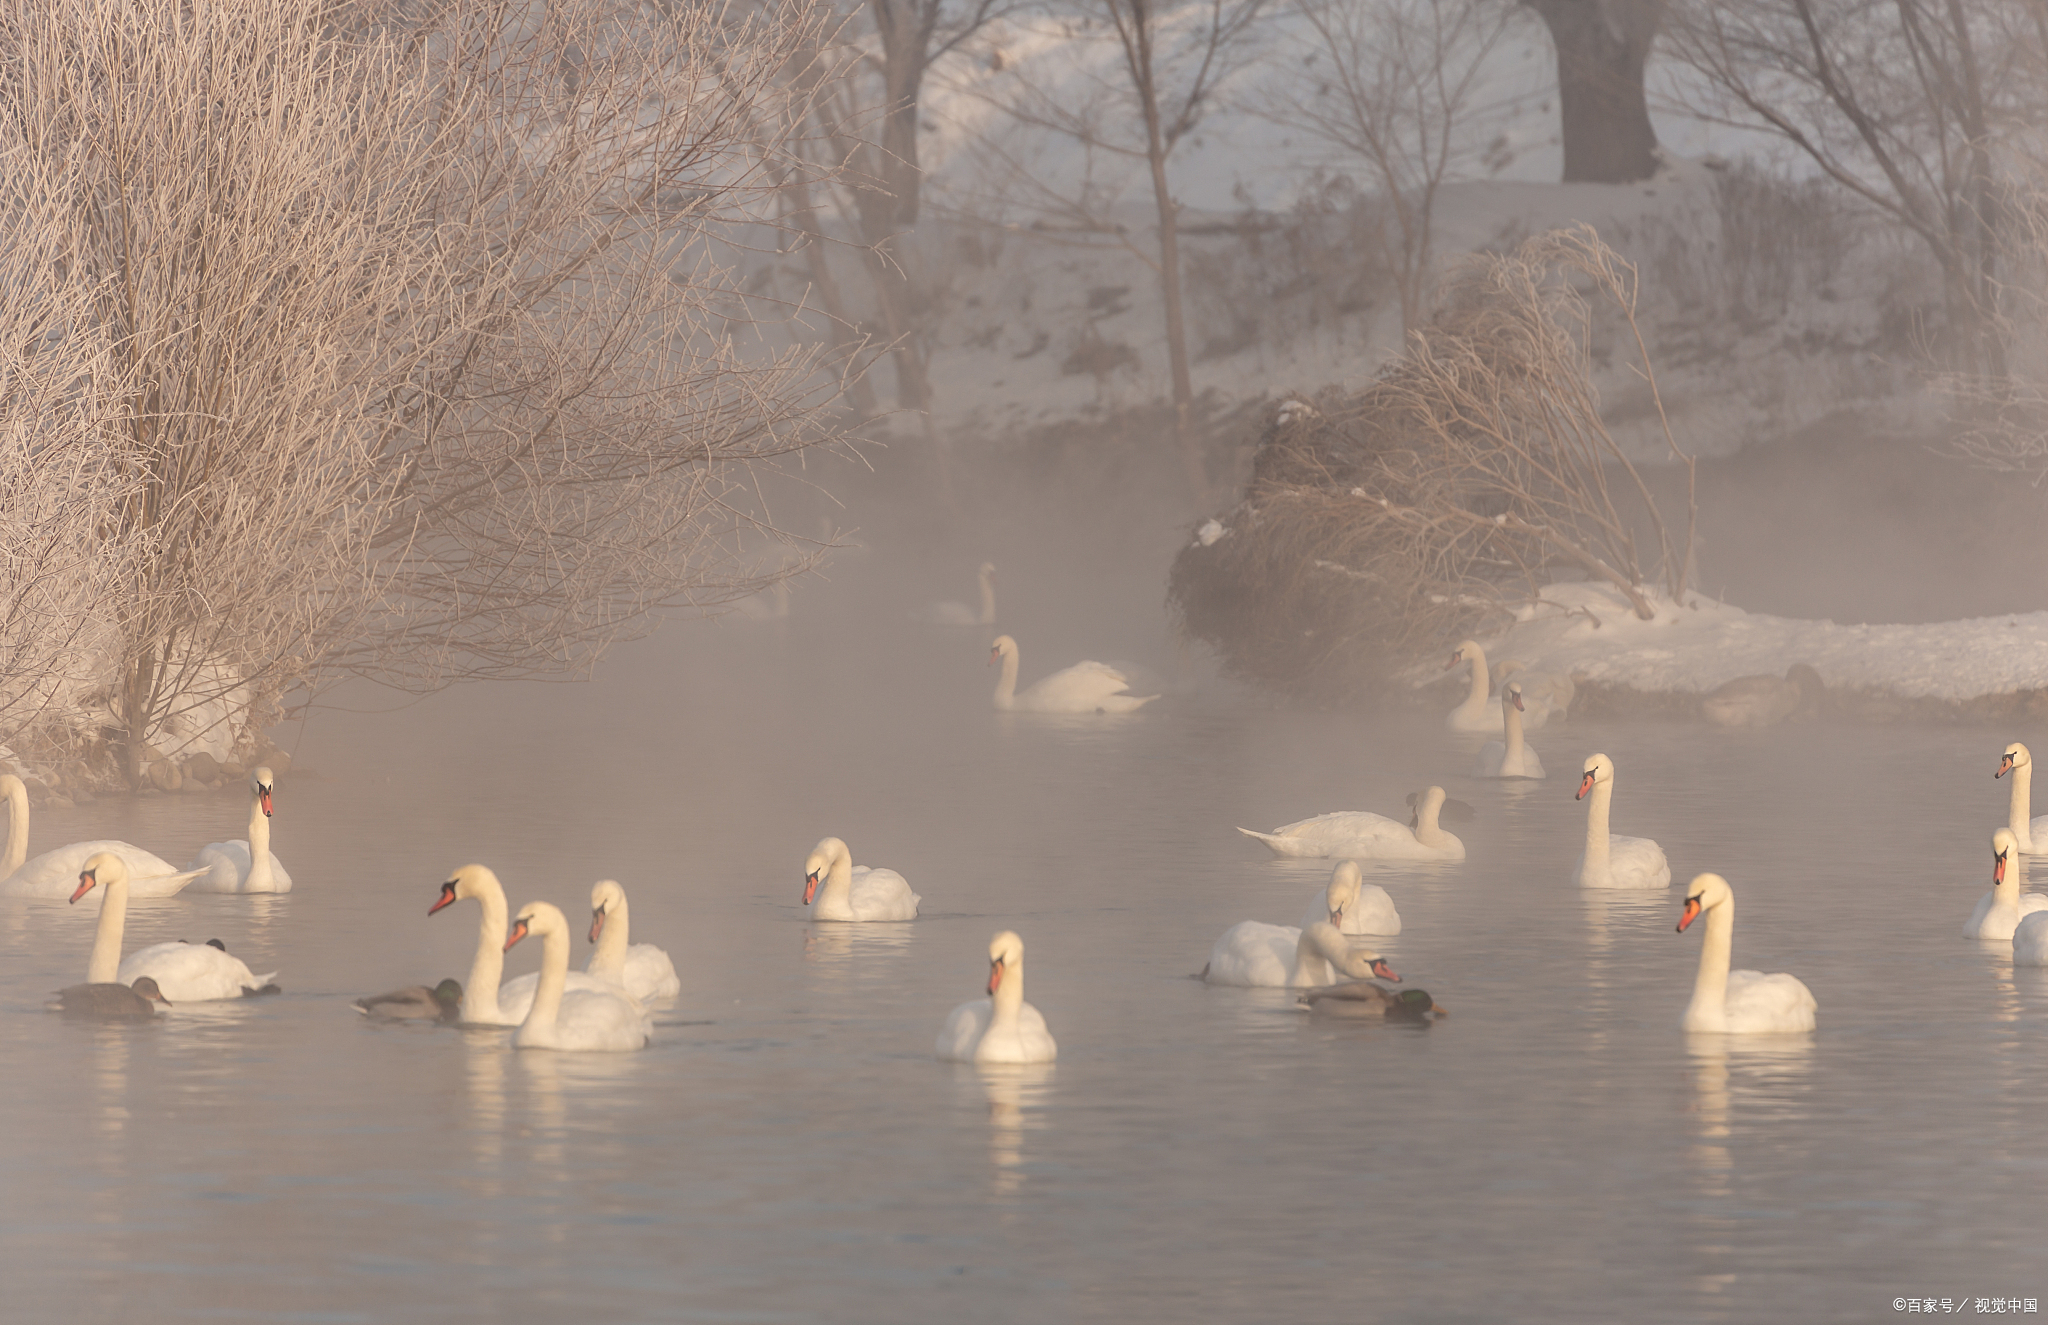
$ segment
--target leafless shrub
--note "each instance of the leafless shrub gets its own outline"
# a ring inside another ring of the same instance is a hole
[[[1587,228],[1536,235],[1507,254],[1475,256],[1450,273],[1438,313],[1372,387],[1352,399],[1323,397],[1319,415],[1276,424],[1259,452],[1244,502],[1224,520],[1229,534],[1187,547],[1175,563],[1168,593],[1189,633],[1218,647],[1233,670],[1287,690],[1341,694],[1435,642],[1540,597],[1555,577],[1599,579],[1611,585],[1647,620],[1659,594],[1683,601],[1690,572],[1693,511],[1675,528],[1665,521],[1642,478],[1602,424],[1589,343],[1594,300],[1615,308],[1634,331],[1635,273]],[[1633,354],[1654,396],[1655,380],[1638,335]],[[1690,507],[1691,463],[1665,431],[1674,457],[1685,466]]]

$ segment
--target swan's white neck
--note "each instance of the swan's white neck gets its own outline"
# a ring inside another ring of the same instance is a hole
[[[814,913],[826,917],[843,917],[851,914],[851,865],[850,850],[842,847],[833,853],[824,882],[814,905]]]
[[[2008,775],[2012,780],[2009,822],[2010,829],[2018,841],[2019,850],[2030,853],[2034,848],[2031,832],[2031,763],[2013,766]],[[13,836],[10,830],[10,851],[12,850]]]
[[[1519,772],[1524,755],[1524,735],[1522,711],[1503,695],[1503,714],[1505,741],[1502,769],[1513,768]]]
[[[1297,946],[1297,963],[1292,983],[1296,986],[1320,986],[1335,983],[1333,963],[1342,959],[1345,954],[1329,954],[1322,945],[1323,936],[1314,926],[1303,930]]]
[[[992,997],[992,1013],[989,1027],[984,1033],[984,1038],[1001,1034],[1014,1035],[1018,1034],[1021,1011],[1024,1004],[1022,985],[1022,962],[1020,957],[1015,962],[1005,961],[1003,965],[1003,975]]]
[[[1490,677],[1487,662],[1483,651],[1475,645],[1470,651],[1471,681],[1465,706],[1475,711],[1483,710],[1488,697]]]
[[[1609,827],[1612,790],[1612,779],[1596,781],[1588,795],[1588,817],[1582,877],[1606,878],[1610,871],[1610,834]]]
[[[2008,858],[2002,879],[1996,882],[1993,889],[1993,909],[2017,911],[2023,884],[2023,869],[2022,860],[2017,851]]]
[[[250,891],[259,891],[271,884],[273,875],[270,850],[270,819],[262,812],[261,795],[252,790],[248,838],[251,862],[245,888]]]
[[[629,914],[625,898],[621,895],[608,900],[605,910],[605,918],[596,949],[587,967],[588,972],[623,973],[629,945]]]
[[[1703,918],[1706,926],[1693,997],[1685,1015],[1683,1028],[1688,1031],[1717,1032],[1726,1030],[1726,994],[1731,962],[1734,902],[1730,896],[1708,908]]]
[[[94,944],[91,953],[87,976],[87,983],[115,983],[121,958],[128,901],[128,883],[124,880],[101,883],[102,897]]]
[[[1413,833],[1418,843],[1427,846],[1445,846],[1447,837],[1440,825],[1441,804],[1431,797],[1425,796],[1417,805],[1417,823]]]
[[[1013,707],[1019,666],[1019,653],[1015,648],[1002,652],[1000,677],[994,693],[994,703],[997,708],[1006,710]]]
[[[25,786],[17,779],[11,779],[6,787],[9,811],[9,822],[4,856],[0,856],[0,879],[10,876],[22,866],[26,859],[29,817],[29,807]]]
[[[565,989],[569,958],[570,937],[565,931],[551,928],[542,935],[543,945],[542,961],[535,995],[527,1019],[522,1025],[522,1033],[540,1032],[551,1035],[555,1027]]]
[[[488,886],[478,896],[482,914],[479,931],[479,942],[464,993],[464,1002],[470,1021],[499,1022],[498,996],[504,963],[504,946],[507,927],[507,904],[501,887]]]
[[[979,624],[990,625],[996,621],[993,577],[984,571],[979,577],[981,605]]]

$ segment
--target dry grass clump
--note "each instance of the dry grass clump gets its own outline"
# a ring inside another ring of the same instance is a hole
[[[1592,377],[1594,303],[1613,305],[1632,339],[1629,349],[1657,401],[1655,380],[1635,324],[1636,272],[1584,227],[1536,236],[1506,254],[1476,256],[1452,271],[1435,316],[1372,386],[1351,398],[1324,392],[1313,411],[1287,405],[1262,441],[1242,503],[1220,521],[1230,533],[1185,548],[1170,573],[1169,596],[1188,634],[1216,646],[1233,672],[1290,692],[1345,698],[1425,651],[1534,600],[1556,579],[1605,580],[1648,620],[1658,592],[1681,600],[1692,562],[1691,460],[1665,435],[1687,475],[1688,510],[1675,530],[1604,426]]]

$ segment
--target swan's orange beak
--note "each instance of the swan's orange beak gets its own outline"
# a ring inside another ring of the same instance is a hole
[[[1401,977],[1382,959],[1374,958],[1369,965],[1375,977],[1397,983],[1401,981]]]
[[[1462,660],[1462,650],[1454,650],[1454,651],[1445,665],[1445,670],[1455,666]]]
[[[998,959],[991,962],[989,978],[986,989],[987,994],[992,997],[996,993],[1005,969],[1002,961]]]
[[[2009,753],[2002,757],[1998,770],[1994,774],[1995,779],[2001,778],[2014,767],[2013,758]]]
[[[528,935],[528,921],[520,920],[515,922],[503,948],[507,951]]]
[[[599,940],[606,916],[606,911],[602,907],[594,909],[592,922],[589,930],[588,941],[594,944]]]
[[[2002,883],[2005,876],[2007,864],[2007,855],[2003,851],[1995,855],[1994,863],[1993,878],[1994,885]]]
[[[273,813],[272,794],[270,787],[259,788],[258,797],[262,813],[267,817],[271,817]]]
[[[455,880],[450,880],[441,885],[440,894],[436,902],[431,905],[427,914],[432,915],[457,900],[456,894],[457,884]]]
[[[1575,799],[1582,799],[1591,789],[1595,782],[1595,772],[1587,771],[1584,775]]]
[[[988,665],[993,665],[1000,659],[1001,653],[1000,648],[992,647],[989,654]]]
[[[1329,921],[1332,926],[1338,928],[1341,932],[1343,913],[1341,909],[1334,909],[1329,912]]]
[[[97,884],[96,871],[89,869],[79,874],[79,884],[69,900],[70,903],[75,903],[87,894]]]
[[[1526,711],[1520,691],[1511,691],[1510,697],[1516,710],[1521,711]]]
[[[1702,908],[1698,897],[1686,899],[1684,904],[1681,918],[1676,927],[1676,932],[1684,932],[1700,913]]]
[[[805,886],[803,894],[803,905],[809,906],[812,902],[818,887],[820,879],[820,871],[812,871],[805,876]]]

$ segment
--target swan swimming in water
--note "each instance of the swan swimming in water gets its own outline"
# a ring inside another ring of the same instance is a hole
[[[617,987],[571,989],[567,987],[571,934],[565,915],[551,903],[533,902],[521,908],[502,947],[507,951],[532,933],[543,939],[542,966],[530,1009],[512,1040],[518,1047],[578,1051],[627,1052],[644,1048],[651,1038],[652,1024],[642,1004]]]
[[[1304,930],[1319,921],[1325,921],[1346,935],[1368,935],[1394,936],[1401,934],[1401,919],[1389,894],[1380,886],[1364,884],[1360,867],[1354,860],[1346,859],[1337,865],[1329,882],[1311,903],[1300,924]]]
[[[1485,743],[1479,754],[1472,775],[1479,778],[1498,779],[1542,779],[1546,776],[1537,753],[1525,743],[1523,725],[1523,696],[1519,683],[1510,682],[1501,689],[1501,703],[1505,735],[1505,741]]]
[[[471,969],[462,994],[462,1020],[474,1025],[520,1026],[528,1017],[541,975],[537,972],[502,982],[508,907],[502,885],[493,871],[479,863],[462,866],[441,886],[439,898],[429,907],[429,917],[459,900],[478,900],[481,912],[478,942]],[[567,972],[564,988],[573,991],[617,992],[617,983],[585,972]]]
[[[2031,757],[2027,745],[2016,742],[2007,747],[1994,777],[2003,779],[2009,772],[2012,776],[2008,827],[2015,837],[2019,851],[2024,854],[2039,854],[2048,851],[2048,816],[2031,817]],[[2037,850],[2037,839],[2044,845]]]
[[[1460,861],[1466,857],[1463,841],[1441,828],[1439,818],[1447,797],[1441,787],[1428,787],[1416,808],[1416,826],[1412,829],[1398,821],[1368,811],[1332,812],[1282,826],[1267,834],[1239,827],[1238,832],[1265,843],[1276,855],[1295,858],[1349,857],[1355,859],[1429,860]]]
[[[1608,828],[1615,766],[1605,754],[1589,756],[1576,798],[1589,798],[1586,843],[1575,873],[1576,880],[1583,887],[1658,889],[1669,886],[1671,876],[1668,862],[1660,846],[1653,840],[1610,834]]]
[[[142,899],[174,896],[198,876],[199,870],[178,871],[166,860],[129,843],[116,840],[84,840],[45,852],[32,860],[26,859],[30,812],[25,784],[14,774],[0,775],[0,793],[7,797],[10,819],[4,855],[0,855],[0,896],[57,899],[69,897],[89,859],[103,852],[119,856],[127,869],[128,895]]]
[[[594,885],[591,893],[592,917],[588,940],[598,947],[585,968],[588,974],[615,981],[634,997],[643,1000],[673,997],[680,993],[680,981],[669,954],[654,944],[629,944],[629,911],[625,891],[616,880],[602,880]]]
[[[887,922],[915,920],[921,898],[912,891],[903,875],[888,868],[853,867],[847,843],[835,837],[827,837],[818,843],[804,863],[803,905],[810,907],[813,919],[854,922]]]
[[[189,887],[193,893],[289,893],[293,882],[276,856],[269,850],[270,820],[273,811],[274,777],[269,767],[257,767],[250,775],[251,806],[247,840],[209,843],[195,857],[190,868],[201,872]]]
[[[1787,974],[1765,974],[1752,970],[1730,971],[1734,907],[1732,891],[1724,878],[1705,872],[1692,880],[1676,930],[1682,932],[1703,913],[1707,921],[1694,993],[1682,1022],[1685,1031],[1742,1034],[1802,1033],[1815,1029],[1817,1005],[1812,993],[1798,980]]]
[[[916,615],[925,624],[955,626],[992,625],[996,619],[995,596],[994,591],[996,569],[992,563],[983,562],[978,571],[980,605],[978,610],[964,603],[950,600],[933,603]]]
[[[1119,669],[1096,661],[1083,661],[1043,678],[1021,693],[1015,692],[1020,657],[1017,642],[1009,635],[1000,636],[992,643],[989,664],[1001,663],[1001,673],[992,699],[997,710],[1051,713],[1121,713],[1135,711],[1160,695],[1135,696],[1128,693],[1129,678]]]
[[[1022,1064],[1051,1062],[1056,1058],[1057,1046],[1041,1013],[1023,998],[1022,939],[1012,931],[1003,931],[992,938],[989,948],[990,971],[986,997],[961,1003],[950,1013],[937,1038],[934,1054],[942,1060],[988,1064]]]
[[[2048,910],[2048,896],[2020,892],[2021,872],[2016,836],[2009,828],[1999,828],[1993,835],[1993,888],[1980,899],[1962,932],[1964,937],[1988,941],[2012,940],[2021,921],[2029,915]]]
[[[1354,979],[1378,978],[1396,982],[1400,979],[1376,951],[1350,945],[1336,928],[1325,919],[1301,929],[1252,921],[1239,922],[1219,937],[1200,976],[1206,983],[1243,987],[1316,987],[1337,984],[1339,975]]]
[[[74,904],[98,886],[103,894],[87,976],[88,984],[114,983],[131,986],[141,977],[151,977],[169,1003],[225,1000],[278,992],[273,983],[277,972],[258,976],[216,942],[196,945],[183,942],[166,942],[144,948],[124,959],[121,955],[130,885],[124,860],[111,852],[100,852],[86,861],[70,899]]]

